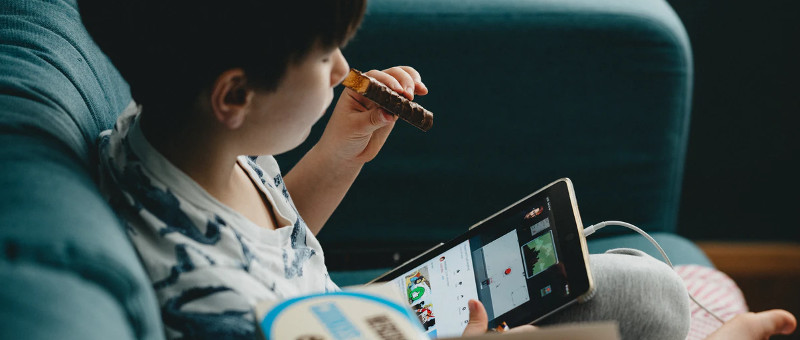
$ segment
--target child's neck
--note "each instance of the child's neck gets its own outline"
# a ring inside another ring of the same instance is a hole
[[[141,115],[140,126],[143,134],[149,143],[170,162],[213,195],[222,194],[232,189],[231,186],[237,155],[228,151],[223,142],[215,140],[214,134],[207,134],[196,126],[183,125],[179,127],[162,127],[145,115]],[[201,139],[200,136],[208,136]]]
[[[271,205],[262,195],[247,173],[238,165],[236,149],[222,134],[209,131],[201,126],[192,126],[185,124],[178,128],[169,127],[161,128],[143,115],[140,122],[142,133],[151,145],[175,166],[190,177],[208,193],[222,203],[238,212],[256,224],[269,229],[277,229],[278,222]]]
[[[209,194],[227,206],[235,210],[253,222],[265,228],[275,229],[278,224],[270,203],[265,200],[247,173],[237,163],[237,155],[225,140],[216,134],[198,127],[185,125],[178,129],[161,129],[143,116],[140,123],[143,134],[150,144],[170,162],[200,185]]]

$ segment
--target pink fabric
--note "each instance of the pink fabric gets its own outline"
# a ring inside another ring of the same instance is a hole
[[[699,302],[722,319],[727,321],[739,314],[749,311],[743,294],[734,281],[727,275],[715,269],[696,265],[681,265],[675,267],[676,272],[682,277],[690,294]],[[721,323],[698,306],[692,302],[690,330],[686,340],[704,339],[720,327]]]

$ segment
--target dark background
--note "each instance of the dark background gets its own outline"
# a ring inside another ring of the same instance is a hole
[[[800,114],[800,74],[798,64],[800,60],[800,1],[790,0],[746,1],[670,0],[671,4],[683,22],[690,38],[695,60],[695,85],[689,144],[678,228],[680,234],[694,240],[800,241],[800,228],[795,217],[800,189],[798,157],[799,135],[795,116]]]
[[[679,234],[697,241],[719,269],[731,276],[744,293],[749,309],[754,312],[781,307],[800,317],[800,271],[797,266],[800,261],[800,225],[795,217],[800,189],[798,154],[799,140],[795,115],[800,114],[799,84],[800,40],[800,0],[743,1],[671,0],[671,4],[685,25],[692,44],[695,63],[695,85],[690,137],[678,227]],[[789,336],[772,337],[783,339],[800,339],[800,330]],[[734,243],[701,243],[704,241],[738,241]],[[771,242],[789,242],[783,245]]]

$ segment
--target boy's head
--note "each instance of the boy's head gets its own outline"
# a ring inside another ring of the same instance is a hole
[[[248,91],[256,90],[265,93],[276,91],[290,69],[299,65],[314,53],[335,51],[351,37],[359,26],[364,13],[366,0],[293,0],[289,1],[261,0],[147,0],[125,1],[101,0],[79,0],[78,4],[86,28],[130,85],[134,99],[145,107],[145,112],[154,112],[161,124],[170,125],[182,123],[190,115],[202,108],[204,98],[208,98],[218,80],[230,70],[239,70],[233,80]],[[227,98],[236,102],[236,88]]]

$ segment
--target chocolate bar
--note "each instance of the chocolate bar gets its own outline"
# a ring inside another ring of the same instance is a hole
[[[409,123],[424,131],[428,131],[433,126],[433,113],[425,109],[420,105],[409,100],[375,79],[366,75],[355,69],[351,69],[349,73],[342,84],[374,102],[389,112],[398,116]]]

